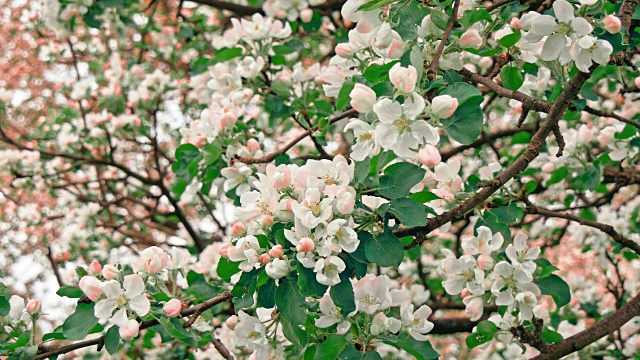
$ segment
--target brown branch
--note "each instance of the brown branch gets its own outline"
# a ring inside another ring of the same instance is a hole
[[[530,214],[538,214],[546,217],[559,218],[577,222],[581,225],[598,229],[607,234],[615,241],[621,245],[626,247],[632,250],[638,254],[640,254],[640,245],[632,240],[623,236],[615,230],[612,226],[594,221],[585,219],[575,215],[546,209],[536,206],[530,202],[525,197],[523,199],[526,205],[526,212]]]
[[[39,360],[48,358],[55,355],[64,354],[78,349],[95,345],[101,347],[104,342],[104,335],[94,339],[86,340],[75,343],[54,349],[46,349],[45,352],[41,353],[31,360]],[[181,311],[181,316],[183,317],[195,315],[196,312],[201,313],[220,303],[230,300],[232,297],[229,292],[225,292],[200,304]],[[140,330],[155,326],[159,324],[158,320],[154,319],[141,322],[140,325]],[[189,326],[185,326],[186,329]]]
[[[460,205],[452,210],[430,219],[425,226],[408,228],[404,228],[394,231],[394,234],[399,237],[410,236],[421,234],[427,234],[445,224],[449,222],[463,217],[468,212],[485,201],[505,183],[527,168],[530,162],[538,156],[545,141],[552,128],[562,117],[572,101],[573,101],[586,81],[590,78],[591,73],[578,72],[570,81],[556,100],[554,101],[549,110],[547,119],[542,123],[539,130],[535,133],[526,149],[517,160],[500,174],[485,187],[480,191]],[[407,249],[420,245],[426,237],[417,237],[413,242],[405,247]],[[592,71],[596,68],[593,66]]]
[[[446,43],[451,32],[453,28],[457,22],[457,16],[460,3],[460,0],[455,0],[453,6],[452,14],[448,25],[444,33],[440,43],[437,49],[434,57],[429,67],[428,72],[428,79],[431,81],[436,78],[437,70],[437,66],[441,56],[442,56]]]
[[[59,287],[61,287],[65,286],[63,279],[60,273],[57,261],[54,259],[52,250],[50,246],[47,246],[47,256],[50,262],[57,281],[59,285]]]
[[[622,327],[626,323],[636,316],[640,315],[640,294],[633,298],[625,305],[603,320],[597,323],[593,326],[559,342],[547,347],[547,352],[534,357],[532,360],[555,360],[579,350]]]
[[[484,9],[488,12],[491,12],[496,9],[510,3],[515,2],[517,1],[515,0],[500,0],[491,4]]]
[[[480,84],[485,86],[500,96],[516,100],[522,102],[524,108],[540,112],[547,113],[551,110],[552,104],[536,99],[518,91],[506,89],[492,80],[488,78],[472,72],[465,68],[463,68],[458,72],[468,81],[476,84]]]
[[[492,142],[498,139],[514,135],[520,132],[535,132],[535,126],[526,126],[522,128],[515,128],[503,130],[492,134],[487,134],[484,136],[479,138],[473,142],[467,145],[462,145],[440,152],[442,162],[446,162],[450,158],[466,150],[471,149],[475,149],[484,144],[488,142]]]
[[[188,0],[188,1],[203,5],[207,5],[221,10],[227,10],[241,16],[250,16],[257,13],[264,15],[265,14],[261,7],[256,6],[240,5],[229,1],[217,0]]]
[[[228,360],[233,360],[235,359],[233,355],[231,353],[219,339],[215,339],[210,340],[220,355],[224,358]]]
[[[598,116],[612,118],[616,119],[620,121],[634,126],[639,129],[640,129],[640,122],[635,121],[621,116],[612,112],[604,111],[592,108],[588,106],[587,106],[582,110],[584,111],[591,114]]]
[[[259,158],[240,158],[234,161],[241,162],[246,164],[267,163],[272,161],[278,156],[284,154],[290,149],[298,143],[317,130],[318,130],[318,126],[314,126],[300,135],[289,143],[285,145],[279,150]],[[338,121],[350,116],[354,116],[358,114],[357,110],[352,109],[344,112],[330,119],[329,122],[331,124]]]

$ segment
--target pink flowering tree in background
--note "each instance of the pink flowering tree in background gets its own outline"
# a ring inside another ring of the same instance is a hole
[[[640,11],[637,0],[478,1],[359,0],[1,0],[0,91],[0,356],[12,359],[184,358],[189,359],[557,359],[565,356],[588,359],[637,359],[640,348],[640,69]]]

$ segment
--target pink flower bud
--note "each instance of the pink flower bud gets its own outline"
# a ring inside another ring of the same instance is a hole
[[[110,280],[116,279],[119,273],[118,269],[113,265],[108,264],[103,267],[101,272],[105,279]]]
[[[637,88],[640,88],[640,75],[638,78],[637,76],[634,80],[634,83]]]
[[[259,256],[259,259],[261,263],[266,264],[270,262],[271,260],[270,256],[268,254],[264,253]]]
[[[435,117],[442,119],[449,118],[454,114],[458,107],[458,100],[450,95],[441,95],[436,97],[432,100],[431,109],[431,114]]]
[[[494,263],[494,262],[493,258],[489,255],[485,254],[481,254],[478,258],[477,260],[477,264],[480,269],[487,271],[493,269]]]
[[[352,48],[349,43],[341,43],[336,46],[335,51],[338,56],[342,58],[349,58],[353,55]]]
[[[25,308],[28,313],[32,315],[40,313],[41,309],[42,306],[40,301],[34,299],[30,299],[32,300],[29,300]]]
[[[480,34],[478,30],[474,29],[470,29],[463,33],[460,38],[459,43],[462,48],[471,48],[478,49],[482,47],[484,39]]]
[[[441,156],[437,148],[432,145],[427,145],[418,151],[418,157],[420,161],[424,166],[430,167],[438,165],[441,161]]]
[[[387,49],[387,57],[390,59],[397,59],[401,58],[404,53],[404,43],[401,41],[394,39]]]
[[[554,165],[551,163],[546,163],[542,166],[541,170],[545,173],[551,173],[554,169]]]
[[[521,19],[513,17],[515,18],[512,18],[510,23],[510,27],[514,29],[521,29],[520,20]]]
[[[165,305],[164,303],[163,309],[169,317],[174,317],[179,315],[181,311],[182,307],[180,300],[176,299],[170,299]]]
[[[234,330],[239,321],[238,317],[235,315],[231,315],[225,322],[225,323],[230,330]]]
[[[150,274],[156,273],[162,270],[166,267],[168,260],[168,255],[165,251],[160,248],[156,246],[152,246],[142,251],[141,256],[141,266],[144,271]]]
[[[307,8],[300,11],[300,16],[301,20],[305,23],[309,23],[312,19],[313,15],[313,11],[311,9]]]
[[[102,289],[100,287],[101,283],[102,282],[95,277],[91,276],[84,276],[79,283],[79,287],[84,293],[88,297],[93,301],[97,301],[103,293]]]
[[[231,233],[233,237],[239,237],[243,236],[246,232],[246,228],[244,224],[245,223],[237,222],[233,224],[231,229]]]
[[[139,324],[136,320],[130,319],[125,324],[120,327],[119,332],[121,338],[125,340],[129,340],[134,338],[138,336],[139,332]]]
[[[246,146],[248,150],[252,153],[255,153],[261,149],[260,145],[258,141],[252,138],[253,139],[249,139]]]
[[[101,272],[102,268],[101,264],[96,260],[94,260],[89,266],[89,270],[92,275],[97,275]]]
[[[265,227],[268,228],[272,226],[274,222],[274,220],[272,216],[270,215],[265,215],[261,218],[260,222],[262,227],[265,228]]]
[[[284,255],[284,253],[282,245],[277,245],[275,246],[268,251],[269,255],[274,258],[282,258]]]
[[[218,251],[221,257],[228,258],[229,254],[229,249],[234,247],[233,244],[229,243],[226,243],[222,245]]]
[[[350,103],[353,108],[357,111],[361,113],[368,113],[373,110],[373,106],[376,101],[376,95],[374,91],[365,85],[358,83],[356,83],[353,90],[350,92],[350,96],[351,100]]]
[[[609,33],[614,34],[620,32],[621,28],[621,20],[617,17],[613,15],[608,15],[603,19],[604,27]]]
[[[387,48],[393,40],[393,35],[390,24],[388,22],[384,22],[380,27],[376,34],[374,39],[375,41],[374,45],[378,48],[381,49]]]
[[[315,245],[313,240],[311,238],[304,236],[298,243],[296,247],[299,253],[300,252],[307,253],[313,250]]]
[[[406,68],[401,66],[399,62],[390,69],[389,74],[391,83],[398,89],[403,92],[408,93],[414,91],[417,80],[417,71],[414,67],[410,65]]]
[[[463,289],[460,295],[461,298],[464,298],[470,295],[470,291],[469,290],[465,288],[466,289]]]

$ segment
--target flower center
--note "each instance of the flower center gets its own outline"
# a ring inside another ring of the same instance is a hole
[[[398,131],[401,132],[405,130],[410,130],[411,128],[411,122],[403,116],[401,118],[394,120],[393,124],[397,127]]]
[[[372,139],[373,135],[369,133],[365,133],[359,136],[359,140],[360,142],[367,141],[371,139]]]

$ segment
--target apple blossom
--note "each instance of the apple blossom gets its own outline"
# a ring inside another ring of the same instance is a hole
[[[376,95],[374,91],[365,85],[358,83],[354,85],[354,89],[350,93],[351,100],[350,105],[356,110],[361,113],[368,113],[373,110],[373,106],[376,101]]]
[[[182,310],[182,305],[179,299],[172,299],[163,305],[163,309],[167,315],[167,316],[174,317],[179,315],[181,310]]]
[[[410,93],[414,91],[417,81],[417,70],[413,66],[403,67],[397,62],[389,71],[389,77],[392,84],[399,90],[406,93]]]
[[[454,98],[449,95],[441,95],[434,98],[431,103],[431,113],[434,117],[443,119],[451,117],[454,114],[458,107],[458,99]]]

